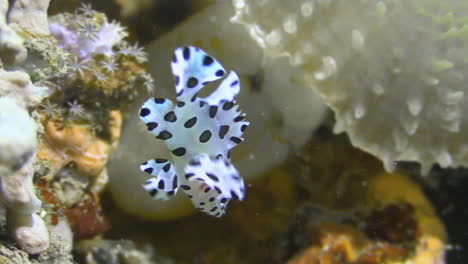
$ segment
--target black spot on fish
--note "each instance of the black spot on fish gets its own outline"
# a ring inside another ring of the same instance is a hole
[[[212,64],[214,62],[213,58],[209,56],[205,56],[203,60],[203,64],[204,66],[208,66]]]
[[[190,56],[190,51],[189,47],[184,47],[183,50],[183,57],[185,60],[189,60]]]
[[[140,116],[143,117],[144,117],[150,114],[150,110],[147,108],[142,108],[140,111]]]
[[[178,148],[173,150],[172,152],[174,155],[179,157],[184,155],[186,153],[186,149],[182,147],[180,147]]]

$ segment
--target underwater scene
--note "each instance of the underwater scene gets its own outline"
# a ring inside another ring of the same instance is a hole
[[[461,0],[0,0],[0,264],[332,264],[468,264],[468,98],[463,95],[468,89],[468,1]]]

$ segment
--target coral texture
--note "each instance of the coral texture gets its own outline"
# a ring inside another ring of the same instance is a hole
[[[83,5],[74,13],[64,13],[51,17],[49,27],[52,35],[58,41],[58,46],[66,52],[68,56],[67,63],[70,68],[66,76],[67,86],[78,86],[87,89],[87,94],[94,97],[98,92],[108,99],[105,104],[115,108],[132,100],[138,91],[137,87],[143,87],[148,90],[152,89],[153,82],[150,76],[145,73],[142,64],[147,60],[145,51],[136,44],[131,45],[124,39],[128,34],[125,28],[115,21],[109,22],[105,14],[95,11],[88,5]]]
[[[110,133],[110,140],[108,142],[100,138],[93,133],[88,126],[76,124],[69,127],[65,126],[64,121],[59,119],[48,119],[43,115],[41,119],[44,129],[38,149],[38,157],[43,161],[48,163],[49,170],[48,174],[50,179],[60,170],[70,164],[73,163],[77,172],[81,175],[90,178],[91,182],[89,189],[97,193],[101,191],[107,183],[108,176],[105,167],[107,163],[110,153],[120,136],[121,122],[121,114],[117,111],[110,112],[110,127],[108,129]]]
[[[52,34],[59,40],[59,46],[67,51],[81,60],[88,59],[97,54],[102,54],[109,56],[113,53],[112,48],[121,41],[128,35],[124,28],[118,22],[108,22],[107,18],[104,14],[96,12],[90,9],[84,13],[75,15],[67,14],[62,14],[54,17],[49,26]]]
[[[389,172],[394,169],[395,161],[407,160],[420,162],[425,175],[434,163],[438,163],[443,167],[468,165],[467,119],[463,117],[467,104],[465,78],[467,56],[465,50],[468,40],[465,32],[467,27],[468,3],[454,0],[446,1],[415,0],[411,1],[339,1],[299,0],[286,2],[277,0],[255,1],[233,0],[236,11],[233,21],[245,25],[251,35],[266,52],[272,56],[287,55],[293,65],[297,65],[308,72],[306,78],[316,91],[320,93],[334,111],[336,119],[335,133],[346,131],[354,145],[379,157]]]
[[[40,59],[30,62],[32,70],[51,88],[50,96],[39,106],[40,120],[44,128],[40,141],[38,156],[48,167],[47,177],[50,181],[60,170],[71,164],[75,165],[75,169],[80,175],[91,178],[92,183],[87,190],[98,193],[107,184],[107,172],[105,168],[110,153],[120,136],[122,116],[121,111],[141,89],[151,89],[153,80],[144,72],[142,64],[146,59],[145,54],[137,45],[131,47],[123,38],[128,35],[125,29],[116,22],[109,22],[104,14],[93,10],[89,5],[82,5],[74,14],[68,13],[59,14],[50,18],[49,28],[54,39],[41,42],[37,39],[28,39],[31,49],[40,55]],[[52,49],[53,45],[59,46]]]
[[[152,88],[153,79],[145,72],[143,65],[146,59],[146,53],[137,45],[130,46],[124,39],[128,34],[125,28],[115,21],[109,22],[105,14],[93,10],[90,5],[82,5],[73,13],[61,13],[49,18],[50,36],[26,36],[25,43],[32,55],[27,61],[25,69],[33,73],[38,82],[48,86],[51,90],[47,98],[42,101],[37,110],[37,119],[42,128],[37,151],[39,167],[35,174],[42,179],[37,184],[41,191],[42,197],[48,204],[46,210],[51,230],[59,230],[68,241],[93,237],[103,233],[108,229],[108,224],[102,213],[100,200],[97,196],[108,183],[107,162],[120,137],[123,112],[137,94]]]
[[[0,161],[1,199],[7,208],[8,229],[18,245],[31,254],[39,254],[49,247],[49,232],[41,217],[46,216],[53,232],[62,233],[67,242],[72,240],[69,225],[63,215],[71,211],[69,219],[76,239],[93,236],[104,232],[108,226],[103,223],[99,200],[94,198],[93,203],[86,203],[88,197],[101,191],[107,183],[108,178],[105,166],[111,151],[120,137],[121,111],[132,98],[132,94],[152,87],[152,79],[144,71],[145,53],[136,45],[131,47],[123,39],[127,34],[124,28],[115,22],[108,23],[106,16],[84,5],[74,14],[60,14],[52,18],[49,26],[46,13],[49,1],[11,1],[12,5],[8,11],[10,24],[24,39],[20,39],[28,51],[29,56],[23,64],[17,66],[17,71],[0,71],[0,126],[2,137],[0,141]],[[58,190],[56,195],[64,199],[55,204],[45,199],[51,206],[45,206],[40,216],[36,214],[41,208],[41,201],[36,196],[33,184],[33,174],[37,177],[45,176],[42,181],[55,186],[41,186],[46,190]],[[66,177],[67,173],[77,175],[85,179],[86,184],[76,184],[80,180],[73,181]],[[0,6],[5,11],[9,7],[5,4]],[[37,133],[42,135],[37,145]],[[5,35],[0,40],[9,41]],[[34,119],[29,115],[29,111],[33,112]],[[2,30],[11,29],[5,25]],[[39,159],[36,164],[36,151]]]
[[[1,70],[0,75],[1,84],[0,95],[0,132],[2,136],[0,142],[0,199],[7,209],[7,220],[10,233],[17,243],[27,252],[31,254],[37,254],[47,249],[49,245],[49,234],[44,222],[38,214],[41,207],[41,202],[36,196],[33,184],[33,178],[37,140],[37,127],[35,122],[29,115],[27,107],[36,106],[45,95],[45,88],[33,86],[28,75],[22,72],[8,72]]]
[[[171,65],[175,80],[177,99],[176,105],[170,100],[162,98],[153,98],[144,103],[140,111],[140,118],[145,122],[147,129],[159,139],[164,140],[171,154],[172,162],[160,158],[149,160],[140,166],[141,170],[156,177],[147,181],[144,187],[154,199],[165,199],[177,193],[179,186],[186,193],[196,208],[208,214],[218,217],[224,215],[226,207],[231,199],[235,198],[243,200],[245,188],[242,178],[230,161],[230,150],[243,141],[242,135],[249,123],[244,121],[245,115],[239,111],[234,99],[240,90],[240,84],[236,72],[230,72],[215,91],[206,97],[202,98],[197,95],[205,85],[224,77],[226,73],[223,67],[214,59],[198,48],[186,46],[175,50]]]
[[[9,6],[8,4],[8,0],[1,0],[0,3],[0,57],[3,63],[10,64],[17,64],[22,62],[26,59],[27,55],[27,51],[23,44],[23,39],[11,28],[7,24],[7,15]]]
[[[12,2],[13,4],[9,13],[9,18],[10,24],[16,28],[20,32],[37,36],[41,35],[44,36],[50,34],[49,29],[47,14],[47,10],[49,5],[50,0],[17,0]]]

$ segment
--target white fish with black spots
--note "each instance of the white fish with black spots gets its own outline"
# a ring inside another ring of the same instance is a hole
[[[144,184],[144,189],[155,199],[167,199],[176,194],[180,188],[186,193],[196,208],[210,215],[218,217],[224,215],[227,205],[232,198],[243,199],[245,190],[244,182],[235,167],[231,164],[229,152],[235,146],[243,141],[242,135],[250,123],[245,120],[245,114],[239,111],[238,106],[234,100],[240,89],[240,84],[237,74],[233,71],[226,75],[224,68],[213,58],[197,47],[186,46],[175,50],[171,65],[176,86],[177,102],[162,98],[153,98],[146,101],[140,111],[140,118],[145,122],[147,129],[159,139],[164,140],[171,154],[171,161],[161,158],[151,159],[140,166],[141,170],[154,176]],[[210,95],[204,98],[198,97],[198,93],[206,84],[217,80],[226,76],[217,89]]]

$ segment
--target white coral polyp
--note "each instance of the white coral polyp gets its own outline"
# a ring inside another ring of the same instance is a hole
[[[407,0],[391,1],[328,1],[298,0],[292,1],[270,0],[261,5],[255,1],[233,0],[236,11],[233,21],[243,24],[258,42],[265,47],[266,53],[275,56],[288,55],[292,64],[302,67],[310,73],[306,77],[315,90],[321,94],[334,111],[336,119],[335,132],[347,131],[353,145],[371,153],[383,160],[386,170],[391,171],[399,160],[418,161],[422,166],[425,175],[434,163],[438,163],[443,167],[468,165],[468,119],[462,114],[468,110],[468,102],[465,93],[466,89],[467,54],[468,38],[462,34],[468,11],[468,3],[454,0],[446,1]],[[260,33],[277,31],[281,42],[273,44],[266,41],[268,36]],[[294,32],[284,27],[284,20],[296,16]]]
[[[84,16],[78,16],[73,20],[68,21],[67,18],[62,15],[58,15],[51,18],[51,22],[49,25],[50,32],[58,41],[58,46],[66,50],[81,60],[86,60],[98,54],[102,54],[109,56],[113,54],[112,48],[123,40],[128,34],[125,29],[118,23],[113,21],[109,23],[106,18],[101,25],[95,24],[87,25],[91,27],[96,27],[94,32],[87,32],[90,34],[80,34],[80,30],[85,30],[83,28],[87,22],[86,19],[91,19]]]

